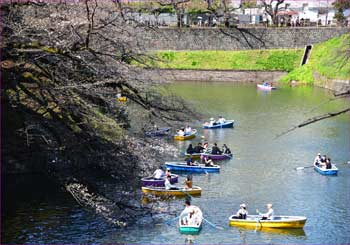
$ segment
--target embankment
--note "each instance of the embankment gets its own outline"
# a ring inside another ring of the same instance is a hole
[[[180,81],[200,81],[223,82],[252,82],[257,83],[265,80],[268,81],[277,82],[281,77],[286,75],[288,72],[280,71],[250,71],[228,70],[187,70],[165,69],[150,69],[147,71],[155,80],[162,80],[167,82]]]

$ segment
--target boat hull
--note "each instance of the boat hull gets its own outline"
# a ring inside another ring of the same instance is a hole
[[[314,166],[314,170],[320,174],[323,175],[337,175],[338,171],[338,168],[334,165],[333,164],[332,169],[324,169],[315,165]]]
[[[220,166],[216,165],[213,166],[215,167],[207,167],[203,164],[201,164],[194,166],[187,165],[187,163],[183,162],[166,162],[165,164],[168,169],[175,171],[180,171],[193,172],[200,173],[219,172],[220,170]]]
[[[257,88],[261,89],[262,90],[267,90],[268,91],[276,89],[276,87],[270,86],[266,86],[261,84],[257,84]]]
[[[230,121],[228,121],[224,123],[221,124],[209,125],[204,124],[203,127],[205,129],[212,129],[227,128],[233,128],[234,122],[234,120]]]
[[[201,156],[201,158],[208,157],[209,157],[213,160],[218,161],[223,160],[230,159],[232,158],[232,154],[225,154],[217,155],[205,153],[202,153]]]
[[[201,195],[202,190],[201,188],[197,186],[193,186],[193,187],[188,189],[170,190],[166,190],[165,188],[161,187],[142,187],[142,192],[146,194],[151,194],[157,196],[175,196],[182,197],[190,195],[193,196],[197,196]]]
[[[174,139],[177,140],[181,141],[188,140],[195,138],[196,136],[197,131],[194,129],[191,134],[183,136],[178,135],[174,135]]]
[[[232,226],[243,226],[247,227],[266,228],[303,228],[307,220],[307,218],[306,217],[298,216],[275,216],[273,220],[261,220],[259,216],[255,215],[248,215],[247,219],[234,219],[232,215],[229,219],[229,225]]]
[[[151,186],[160,187],[164,187],[165,181],[165,177],[161,179],[155,179],[152,177],[146,177],[141,179],[142,185],[143,186]],[[172,174],[171,176],[170,183],[173,184],[178,182],[178,175]]]
[[[197,227],[182,226],[178,228],[180,229],[179,230],[181,234],[198,234],[200,231],[202,226]]]

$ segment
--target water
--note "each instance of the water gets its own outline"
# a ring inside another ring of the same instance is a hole
[[[169,225],[163,222],[179,215],[183,207],[183,199],[162,203],[173,210],[174,215],[158,215],[154,224],[140,220],[139,224],[123,230],[119,230],[105,223],[103,219],[78,206],[70,196],[56,186],[44,184],[50,180],[36,180],[39,184],[30,185],[17,183],[13,180],[4,193],[5,207],[5,217],[3,217],[3,242],[9,243],[176,243],[192,242],[202,244],[274,243],[323,244],[341,244],[350,243],[350,191],[350,165],[342,164],[350,160],[350,118],[348,114],[331,119],[324,120],[296,130],[278,138],[276,136],[306,119],[319,114],[339,110],[348,106],[349,101],[339,100],[324,104],[332,96],[328,91],[310,87],[283,88],[270,92],[257,91],[254,85],[237,85],[226,83],[179,83],[168,86],[189,101],[207,118],[222,116],[236,121],[235,129],[202,130],[200,121],[192,123],[192,127],[199,129],[199,135],[204,137],[211,143],[217,142],[220,146],[225,142],[234,153],[234,159],[221,163],[221,170],[220,174],[194,175],[194,184],[202,187],[203,192],[201,197],[193,199],[193,203],[201,208],[206,219],[224,229],[216,229],[205,223],[202,230],[198,236],[179,235],[175,220]],[[256,209],[265,210],[265,203],[273,203],[276,214],[305,216],[308,218],[304,229],[290,230],[256,230],[228,226],[228,216],[237,211],[241,202],[248,204],[248,211],[253,215]],[[338,163],[339,172],[338,176],[322,176],[310,168],[296,172],[295,167],[310,166],[317,152],[329,155],[334,163]],[[194,140],[185,142],[172,142],[183,150],[191,143],[196,144],[202,139],[197,136]],[[182,174],[179,182],[184,181],[186,175]],[[27,188],[37,191],[30,195]]]

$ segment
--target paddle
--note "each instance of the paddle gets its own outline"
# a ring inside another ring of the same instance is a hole
[[[256,232],[258,228],[258,224],[259,224],[261,219],[260,216],[259,211],[257,208],[256,211],[259,215],[259,216],[257,220],[256,227],[254,231],[255,232]]]
[[[204,222],[205,221],[211,226],[217,229],[223,230],[225,228],[223,228],[212,223],[203,217]]]
[[[180,215],[176,217],[166,221],[166,222],[164,223],[169,224],[180,217],[182,215]]]
[[[302,170],[306,168],[311,168],[315,166],[313,164],[312,166],[300,167],[294,168],[297,170]],[[348,163],[333,164],[337,166],[340,165],[350,164],[350,161],[346,162]]]

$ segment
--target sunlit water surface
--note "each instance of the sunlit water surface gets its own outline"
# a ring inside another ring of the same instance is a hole
[[[180,235],[175,221],[168,224],[164,222],[178,215],[183,207],[183,200],[175,200],[166,203],[174,211],[174,216],[162,215],[153,224],[140,220],[139,224],[123,230],[119,230],[105,223],[103,219],[77,205],[71,197],[48,180],[29,177],[32,184],[28,185],[28,177],[7,182],[2,201],[6,203],[2,220],[3,242],[8,243],[178,243],[190,242],[202,244],[271,243],[345,244],[350,242],[350,165],[344,163],[350,160],[350,118],[348,114],[318,122],[296,130],[277,138],[276,136],[310,117],[331,111],[339,110],[348,106],[349,101],[341,100],[325,103],[332,96],[328,91],[310,87],[284,87],[272,92],[258,91],[254,85],[237,85],[229,83],[197,83],[189,82],[169,85],[170,89],[191,102],[206,118],[223,116],[227,119],[235,119],[234,129],[202,130],[200,121],[193,122],[192,127],[199,129],[199,134],[194,140],[185,142],[171,142],[176,145],[183,151],[189,143],[196,144],[204,138],[211,143],[217,142],[220,146],[225,142],[234,153],[233,159],[220,163],[222,171],[218,174],[194,175],[194,184],[202,187],[203,191],[201,197],[193,199],[193,204],[198,205],[203,211],[205,218],[223,229],[216,229],[205,222],[199,236]],[[248,204],[248,211],[253,214],[256,208],[264,211],[266,203],[273,203],[276,214],[306,216],[308,219],[304,229],[290,230],[255,230],[228,226],[228,217],[237,210],[242,202]],[[334,163],[338,163],[339,175],[332,177],[319,175],[311,167],[297,172],[295,167],[310,166],[317,152],[329,155]],[[180,181],[184,180],[186,174],[180,174]]]

